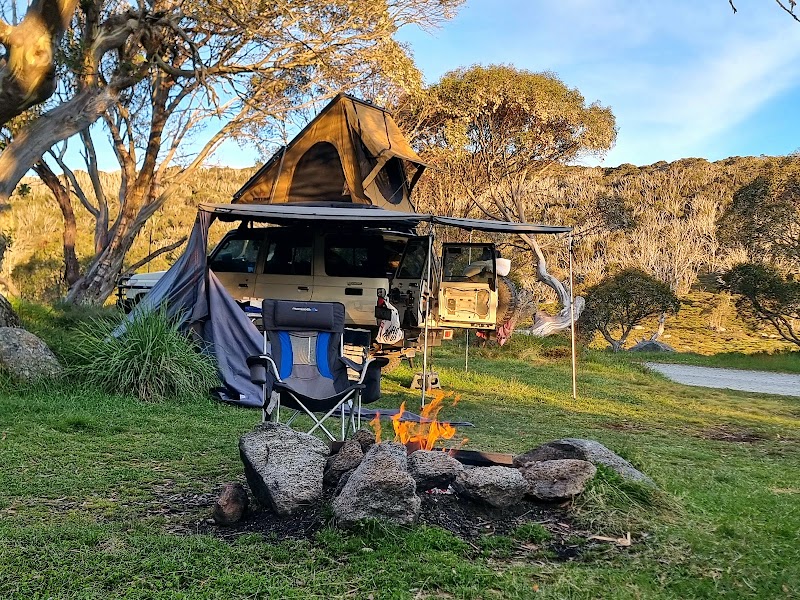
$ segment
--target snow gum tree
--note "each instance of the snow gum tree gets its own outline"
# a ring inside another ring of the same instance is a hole
[[[74,303],[100,304],[109,296],[124,265],[125,255],[146,222],[227,139],[263,141],[301,110],[346,88],[375,100],[390,90],[410,91],[419,86],[420,76],[407,49],[393,38],[402,26],[432,27],[452,16],[463,0],[307,0],[300,2],[284,0],[142,0],[134,5],[118,0],[82,0],[59,46],[56,94],[23,123],[3,128],[5,146],[0,154],[0,204],[6,201],[22,176],[33,167],[54,194],[65,220],[65,271],[70,288],[67,299]],[[72,201],[77,200],[94,218],[95,254],[79,264],[66,236],[75,221]],[[99,178],[100,135],[109,142],[123,179],[118,191],[104,190]],[[91,181],[90,190],[80,186],[61,143],[78,144]]]
[[[613,145],[616,138],[615,118],[611,110],[596,103],[588,103],[577,89],[569,88],[553,73],[536,73],[507,66],[475,66],[446,73],[440,81],[417,94],[407,96],[400,104],[398,114],[424,158],[436,166],[428,179],[449,178],[450,185],[426,185],[435,192],[426,200],[438,209],[477,213],[480,217],[527,223],[533,212],[548,200],[537,196],[532,183],[553,165],[566,163],[588,156],[603,156]],[[531,334],[543,336],[570,327],[570,293],[567,285],[550,273],[539,241],[532,235],[521,235],[521,240],[534,256],[537,279],[555,291],[561,309],[557,315],[536,314]],[[585,301],[579,297],[575,299],[576,318],[580,313]],[[445,190],[450,199],[437,198],[436,189]],[[466,199],[457,209],[452,204],[453,198]]]

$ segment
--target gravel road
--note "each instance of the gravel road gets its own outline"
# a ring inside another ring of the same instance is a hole
[[[645,362],[647,367],[664,375],[673,381],[687,385],[770,394],[800,397],[800,375],[747,370],[703,367],[686,365]]]

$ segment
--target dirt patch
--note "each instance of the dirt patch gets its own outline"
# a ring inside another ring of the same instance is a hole
[[[442,528],[464,541],[477,553],[496,557],[506,561],[514,557],[556,560],[562,561],[580,559],[587,549],[602,545],[589,540],[591,533],[574,527],[564,507],[553,504],[544,504],[526,500],[511,509],[500,510],[473,502],[448,493],[426,493],[421,495],[422,501],[419,524]],[[184,498],[188,501],[181,509],[182,499],[176,495],[165,499],[174,508],[162,508],[149,513],[166,516],[165,530],[176,535],[206,534],[232,542],[245,534],[260,534],[275,540],[302,540],[313,539],[316,533],[333,523],[331,507],[332,491],[328,489],[318,505],[304,509],[289,517],[283,517],[255,503],[248,511],[242,521],[232,526],[224,527],[216,525],[209,516],[216,498],[215,494],[189,494]],[[540,526],[548,533],[547,539],[536,542],[527,541],[516,534],[526,525]],[[486,546],[486,540],[494,540],[505,535],[507,544],[497,549]]]
[[[757,443],[768,439],[765,435],[741,428],[730,426],[718,426],[704,430],[700,433],[700,437],[710,440],[737,443]]]

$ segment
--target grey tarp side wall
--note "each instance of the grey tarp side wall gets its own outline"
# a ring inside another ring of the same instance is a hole
[[[118,336],[125,332],[126,323],[141,314],[150,312],[166,304],[167,315],[180,319],[181,328],[201,338],[204,344],[204,351],[215,359],[219,375],[231,398],[238,403],[247,406],[262,407],[261,387],[251,383],[246,362],[247,357],[262,353],[263,338],[261,334],[211,271],[207,269],[207,251],[208,231],[213,218],[211,213],[200,210],[184,253],[145,296],[114,334]]]

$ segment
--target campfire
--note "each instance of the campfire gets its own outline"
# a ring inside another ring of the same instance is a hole
[[[446,421],[439,421],[438,416],[444,405],[444,400],[453,394],[439,390],[432,390],[433,399],[421,411],[422,422],[402,421],[405,411],[405,402],[402,403],[398,413],[391,418],[394,434],[394,441],[403,444],[411,452],[418,450],[432,450],[440,440],[451,440],[456,436],[457,432],[456,428]],[[369,424],[374,430],[377,442],[380,443],[382,436],[382,430],[379,413]],[[463,447],[467,442],[468,438],[462,438],[455,449],[441,448],[452,454]],[[456,394],[451,405],[455,406],[461,398]]]

